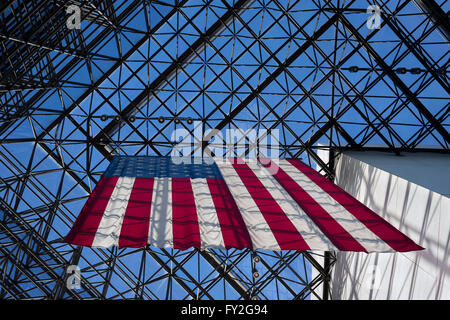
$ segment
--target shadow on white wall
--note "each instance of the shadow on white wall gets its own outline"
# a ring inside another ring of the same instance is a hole
[[[450,261],[449,257],[450,237],[450,199],[446,196],[430,190],[344,154],[339,160],[336,170],[336,181],[338,185],[376,212],[425,249],[421,251],[402,253],[367,253],[339,252],[337,256],[338,260],[333,270],[332,283],[332,299],[450,299]],[[429,179],[439,179],[439,170],[449,169],[436,167],[437,176],[429,176]],[[399,166],[402,160],[399,156]],[[419,166],[414,170],[421,170]],[[450,193],[450,180],[448,183]]]

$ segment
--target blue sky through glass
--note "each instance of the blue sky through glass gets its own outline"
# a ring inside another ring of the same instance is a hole
[[[48,52],[54,73],[62,74],[58,86],[39,92],[8,93],[0,97],[2,104],[33,104],[28,116],[17,119],[2,132],[0,171],[6,181],[16,175],[28,178],[27,183],[11,182],[11,188],[23,188],[20,200],[11,192],[3,192],[2,196],[8,204],[14,202],[16,211],[35,218],[27,220],[34,229],[45,229],[41,220],[53,212],[45,238],[58,250],[64,251],[64,245],[57,242],[68,230],[109,162],[88,137],[97,137],[112,119],[139,98],[139,94],[149,86],[228,10],[233,1],[210,1],[190,0],[165,23],[163,19],[173,8],[169,1],[144,3],[125,16],[130,1],[114,2],[115,16],[123,16],[118,33],[104,32],[107,28],[86,20],[82,22],[83,43],[59,43],[60,50]],[[429,132],[430,125],[374,60],[339,21],[330,27],[269,84],[223,129],[279,129],[281,157],[302,157],[314,167],[316,163],[301,145],[329,121],[328,115],[339,116],[338,123],[359,145],[386,145],[386,140],[395,146],[449,148],[444,139],[436,130]],[[131,155],[168,155],[173,147],[172,134],[176,128],[195,129],[186,120],[202,121],[205,130],[216,127],[226,115],[236,108],[319,29],[333,16],[336,3],[323,1],[261,1],[252,2],[217,35],[213,37],[164,81],[157,86],[154,94],[139,102],[134,122],[127,121],[117,130],[111,133],[109,146],[114,154]],[[448,42],[412,2],[380,2],[384,14],[395,16],[395,23],[435,70],[447,69],[449,58]],[[427,69],[390,26],[383,25],[379,31],[366,28],[368,1],[341,1],[340,6],[361,11],[344,11],[343,14],[392,69]],[[430,72],[413,73],[397,74],[419,100],[447,130],[450,125],[448,93]],[[114,273],[110,281],[115,285],[106,294],[116,298],[122,290],[125,297],[133,297],[135,292],[129,291],[129,274],[139,275],[138,254],[131,249],[120,249],[130,253],[121,258],[122,270]],[[87,267],[102,263],[111,252],[84,249],[79,265],[93,275],[90,281],[101,281],[101,276]],[[278,282],[273,280],[262,290],[268,298],[289,298],[293,295]],[[338,146],[348,145],[341,133],[333,128],[314,143]],[[297,257],[291,263],[302,278],[311,277],[311,265]],[[302,287],[293,271],[287,268],[280,274],[296,290]],[[214,272],[206,261],[199,259],[202,277],[209,281]],[[163,297],[169,279],[147,284]],[[239,268],[251,283],[250,256],[240,262]],[[197,259],[189,259],[184,266],[196,279],[198,263]],[[47,145],[64,163],[66,171],[47,152],[41,143]],[[187,293],[177,284],[173,284],[173,297],[182,298]],[[223,298],[223,283],[217,283],[211,292]],[[276,264],[280,259],[267,252],[263,255],[269,263]],[[225,284],[228,298],[238,297],[232,288]],[[164,275],[166,271],[150,267],[146,272]],[[446,13],[450,8],[449,2],[437,1]],[[58,124],[48,129],[65,111],[70,110]],[[87,56],[81,59],[65,53],[70,51]],[[257,265],[261,274],[268,270],[261,265]],[[351,66],[358,66],[359,72],[350,72]],[[155,264],[151,257],[146,256],[149,265]],[[42,70],[34,71],[36,80]],[[86,185],[84,189],[73,175]],[[108,115],[107,122],[101,119],[102,115]],[[134,46],[141,41],[141,45],[134,51]],[[439,77],[448,78],[446,72]],[[319,11],[325,7],[331,10]]]

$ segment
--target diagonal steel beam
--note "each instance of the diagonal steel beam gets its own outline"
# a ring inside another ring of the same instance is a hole
[[[178,277],[174,276],[174,274],[175,270],[171,269],[159,256],[147,247],[146,246],[145,250],[166,272],[167,274],[171,275],[184,290],[190,295],[192,299],[196,299],[196,295],[187,284]],[[176,268],[179,269],[179,265],[176,265]],[[171,258],[169,254],[165,254],[170,258]],[[186,276],[187,275],[189,273],[185,272]]]
[[[308,97],[322,112],[336,128],[342,135],[351,146],[355,146],[357,144],[350,135],[342,128],[338,122],[334,120],[316,99],[310,94],[313,90],[308,91],[296,78],[287,67],[284,71],[288,74],[297,86],[303,91],[304,95],[301,100],[302,101]],[[252,36],[256,38],[260,44],[269,54],[273,55],[273,59],[279,64],[282,65],[281,61],[274,55],[269,47],[260,39],[258,37],[250,27],[246,25],[244,21],[238,16],[239,21],[242,23]],[[295,19],[294,19],[289,15],[287,15],[288,20],[290,20],[304,35],[305,33]],[[298,102],[291,108],[287,112],[291,112],[301,104]],[[285,113],[283,116],[274,123],[278,124],[283,120]],[[280,10],[283,10],[283,7],[276,2],[275,3]],[[261,138],[263,138],[269,133],[269,129],[266,135],[265,133]],[[246,151],[246,155],[250,152],[250,148]],[[325,76],[323,82],[329,77]],[[272,125],[271,129],[276,127],[276,125]],[[335,72],[330,72],[334,77]],[[271,108],[268,106],[269,110]],[[318,86],[314,86],[317,88]]]
[[[367,52],[383,70],[397,87],[404,93],[406,97],[427,120],[432,125],[435,130],[439,132],[448,145],[450,143],[450,134],[444,127],[440,121],[438,121],[428,109],[399,77],[395,72],[384,60],[378,53],[364,38],[345,16],[339,13],[339,19],[347,30],[351,33]]]
[[[43,137],[47,133],[49,132],[58,124],[76,107],[89,95],[86,95],[81,101],[81,97],[68,108],[63,110],[61,114],[38,136],[38,139]],[[39,100],[46,91],[47,90],[40,90],[29,99],[26,103],[24,101],[24,107],[17,111],[14,116],[15,120],[22,118],[32,107],[31,106]],[[61,87],[58,83],[73,67],[77,65],[77,58],[73,58],[70,62],[66,63],[56,75],[50,79],[52,86]],[[97,34],[93,40],[89,42],[85,48],[84,48],[86,52],[90,52],[97,45],[107,37],[112,30],[106,28]],[[119,21],[127,16],[140,4],[140,0],[135,0],[133,3],[128,5],[126,9],[122,12],[118,18]],[[0,133],[5,132],[15,121],[0,124]],[[66,23],[64,19],[53,31],[46,35],[46,37],[43,42],[55,33],[58,29]],[[75,44],[77,39],[83,42],[85,42],[81,36],[77,36],[70,41],[67,45]],[[104,73],[107,77],[113,72],[112,68],[117,68],[121,60],[108,71]],[[101,83],[99,81],[89,87],[87,91],[96,89]],[[31,52],[21,59],[30,59]],[[132,47],[133,53],[138,48]],[[150,36],[154,32],[150,31]],[[36,65],[37,61],[33,63]]]
[[[214,129],[202,140],[202,152],[209,145],[210,141],[215,135],[218,132],[231,122],[237,115],[249,105],[253,99],[254,99],[291,64],[304,52],[338,20],[338,14],[335,14],[325,23],[308,39],[290,56],[285,61],[282,65],[281,65],[272,73],[255,89],[236,107],[218,123]],[[311,157],[317,162],[326,170],[326,166],[320,158],[314,152],[310,152]]]
[[[202,49],[207,44],[208,40],[221,32],[233,19],[236,14],[242,10],[245,6],[254,0],[239,0],[231,7],[203,34],[188,48],[165,70],[146,88],[120,113],[121,119],[126,119],[130,116],[136,113],[139,108],[152,96],[157,92],[159,88],[170,80],[178,72],[180,67],[186,63],[196,55],[198,51]],[[109,158],[111,157],[110,153],[103,144],[111,140],[110,137],[121,125],[123,121],[114,119],[106,125],[104,129],[95,136],[94,140],[97,147],[102,154]]]
[[[445,76],[441,77],[439,72],[434,68],[432,60],[430,61],[422,54],[420,46],[416,46],[414,42],[410,39],[407,33],[398,26],[398,19],[393,15],[388,16],[381,10],[380,14],[383,19],[386,23],[391,29],[399,38],[402,42],[417,59],[426,69],[441,86],[445,89],[447,93],[450,93],[450,89],[449,85]],[[379,1],[374,0],[374,3],[378,3]],[[415,2],[421,2],[420,0]]]
[[[242,284],[238,279],[225,269],[223,265],[217,257],[212,253],[206,249],[204,250],[198,250],[202,257],[222,276],[245,300],[250,300],[251,296],[247,287]]]
[[[2,199],[0,199],[1,205],[8,210],[11,220],[23,229],[30,238],[44,248],[42,251],[45,251],[58,265],[63,267],[69,265],[67,260],[39,234],[39,232],[28,223]],[[54,271],[54,265],[48,265],[34,249],[28,246],[22,246],[32,260],[36,262],[56,283],[62,282],[63,277]],[[15,243],[20,245],[24,241],[4,223],[0,221],[0,228],[2,232],[6,232]],[[92,298],[99,297],[100,293],[94,288],[90,282],[86,281],[82,278],[82,285],[86,293],[89,293]],[[69,292],[79,299],[83,298],[76,292]]]
[[[2,4],[0,8],[0,14],[2,14],[15,2],[17,1],[15,0],[5,0],[1,2],[3,3]]]
[[[156,25],[147,33],[125,54],[109,69],[103,73],[101,77],[73,103],[67,108],[37,137],[37,141],[41,139],[56,126],[65,119],[65,117],[69,114],[78,106],[97,88],[116,70],[130,57],[165,23],[179,10],[179,7],[183,6],[188,0],[183,0],[170,11],[164,19],[163,19]]]
[[[292,63],[304,52],[311,46],[314,41],[315,41],[336,22],[339,15],[335,14],[325,23],[306,41],[290,56],[286,59],[284,63],[281,65],[271,74],[255,89],[235,108],[214,128],[221,131],[224,127],[228,124],[243,110],[249,105],[251,101],[257,97],[262,91]],[[211,138],[213,137],[214,133],[212,133],[205,138],[204,147],[208,145]]]
[[[436,24],[441,32],[450,43],[450,20],[447,13],[444,12],[440,6],[436,4],[435,0],[425,0],[427,1],[419,0],[414,0],[414,2],[425,14],[429,15],[434,24]]]

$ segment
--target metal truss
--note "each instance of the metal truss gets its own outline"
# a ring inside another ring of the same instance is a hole
[[[200,128],[202,141],[192,149],[205,151],[222,144],[216,132],[228,129],[266,129],[267,136],[278,130],[280,157],[300,157],[333,180],[335,159],[342,150],[379,150],[397,153],[420,151],[449,153],[449,36],[448,5],[443,1],[407,1],[191,0],[76,0],[8,0],[0,4],[0,299],[292,299],[329,298],[329,277],[335,258],[334,253],[304,252],[253,252],[249,250],[169,250],[150,247],[138,249],[89,249],[61,243],[113,154],[168,155],[176,143],[172,136],[175,129],[184,128],[190,135]],[[66,8],[71,5],[79,6],[82,17],[81,29],[68,29]],[[71,280],[66,268],[76,264],[81,270],[80,289],[67,289],[67,282]],[[368,5],[379,6],[379,27],[370,29],[367,23],[373,13],[367,14]],[[318,157],[318,149],[330,150],[329,160]],[[247,146],[243,153],[248,155],[251,147]]]

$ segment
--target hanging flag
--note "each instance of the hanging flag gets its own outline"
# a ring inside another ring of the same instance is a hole
[[[266,250],[304,250],[382,252],[403,252],[423,249],[371,210],[333,183],[298,159],[269,160],[239,159],[221,159],[177,164],[169,157],[115,156],[90,196],[65,241],[76,245],[106,248],[114,245],[120,247],[142,247],[148,245],[160,248],[172,248],[184,250],[191,247],[224,249],[235,248],[246,248]]]

